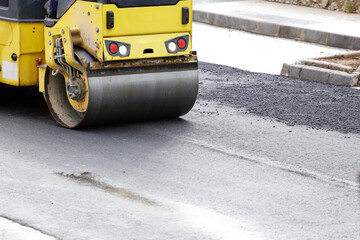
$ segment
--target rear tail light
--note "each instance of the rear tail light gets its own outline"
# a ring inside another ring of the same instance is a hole
[[[115,41],[113,41],[105,40],[105,44],[108,51],[111,56],[115,56],[126,57],[130,55],[131,44]]]
[[[128,51],[127,47],[125,45],[121,45],[119,49],[119,52],[121,56],[123,56],[127,55]]]
[[[165,44],[166,48],[169,53],[173,53],[184,52],[188,47],[189,39],[189,35],[186,35],[172,39],[169,40],[165,42]]]
[[[168,48],[170,51],[171,52],[176,52],[177,48],[177,44],[176,46],[175,42],[172,41],[168,43]]]
[[[178,40],[178,46],[180,49],[184,49],[186,47],[186,43],[185,39],[181,38]]]
[[[115,54],[117,53],[118,49],[118,45],[117,44],[113,42],[113,44],[112,42],[109,46],[109,49],[110,53]]]

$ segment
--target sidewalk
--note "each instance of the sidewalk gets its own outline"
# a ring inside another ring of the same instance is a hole
[[[205,23],[217,26],[235,29],[269,36],[286,38],[336,47],[348,49],[360,49],[360,14],[349,14],[341,12],[284,4],[269,2],[262,0],[225,1],[215,0],[194,0],[194,21]]]
[[[294,63],[302,59],[325,57],[352,51],[352,50],[343,49],[314,44],[282,38],[277,38],[224,28],[211,26],[211,25],[199,23],[193,23],[193,36],[192,43],[193,49],[197,51],[199,61],[201,61],[229,66],[253,72],[258,72],[276,75],[281,73],[284,63]],[[219,46],[214,52],[214,45]]]
[[[263,0],[244,0],[240,1],[228,0],[194,0],[194,21],[231,29],[235,29],[278,38],[290,39],[344,49],[356,50],[360,49],[360,14],[350,14],[321,9],[299,6],[270,2]],[[328,59],[321,59],[317,58],[304,60],[305,58],[314,57],[310,55],[293,63],[284,62],[281,75],[313,81],[354,87],[360,85],[360,51],[357,55],[349,58],[334,56],[329,56]],[[272,50],[279,51],[284,47],[281,46],[271,46],[261,55],[265,55]],[[271,54],[273,60],[287,61],[276,53]],[[350,65],[345,63],[349,60],[353,62]],[[263,41],[259,46],[266,45]],[[298,49],[299,52],[304,49]]]

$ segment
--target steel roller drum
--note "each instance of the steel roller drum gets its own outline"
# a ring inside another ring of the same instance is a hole
[[[186,69],[188,70],[157,72],[153,72],[115,75],[88,77],[89,88],[88,109],[84,112],[77,112],[70,104],[67,97],[64,80],[61,74],[54,76],[48,71],[48,78],[45,85],[45,98],[51,113],[56,120],[63,126],[68,128],[109,123],[126,122],[153,119],[157,119],[172,118],[184,115],[190,111],[196,101],[198,90],[198,73],[197,69]]]

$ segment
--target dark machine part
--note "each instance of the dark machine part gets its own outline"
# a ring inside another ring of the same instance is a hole
[[[131,7],[135,7],[154,6],[171,5],[175,5],[181,0],[107,0],[106,2],[109,4],[114,4],[118,7],[120,8]]]
[[[50,0],[49,5],[49,9],[48,14],[50,18],[56,18],[57,11],[58,1],[59,0]]]
[[[44,6],[47,0],[0,0],[0,19],[13,22],[41,22],[44,20],[46,13]]]
[[[60,18],[66,11],[76,0],[50,0],[49,3],[50,12],[48,14],[44,7],[46,2],[48,2],[49,0],[0,0],[0,19],[3,20],[15,22],[43,22],[46,15],[50,15],[51,17],[55,17]],[[94,2],[114,4],[120,7],[134,7],[151,6],[172,5],[176,5],[179,0],[88,0]]]

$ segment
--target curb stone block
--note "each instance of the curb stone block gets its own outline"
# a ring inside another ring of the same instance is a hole
[[[314,43],[318,43],[324,45],[326,45],[328,41],[328,37],[329,33],[325,32],[318,31],[314,30],[307,30],[305,31],[304,32],[304,41]]]
[[[246,23],[245,28],[240,29],[238,30],[243,30],[254,33],[256,31],[257,27],[257,22],[249,20],[247,20]]]
[[[352,45],[353,49],[360,49],[360,39],[358,38],[354,38],[353,47]]]
[[[329,46],[339,47],[341,48],[352,49],[354,40],[354,37],[341,35],[337,34],[331,34],[333,33],[329,34],[327,44]]]
[[[212,24],[216,23],[215,22],[215,19],[216,15],[208,13],[205,13],[205,15],[206,17],[204,18]]]
[[[294,65],[290,65],[289,68],[289,75],[294,76],[292,77],[300,78],[300,76],[302,69],[300,66]]]
[[[259,22],[258,27],[256,30],[258,34],[261,34],[269,36],[277,37],[279,36],[280,26],[275,24],[269,23],[260,23]]]
[[[206,23],[210,24],[210,21],[208,21],[208,16],[207,16],[208,14],[203,13],[205,12],[195,11],[194,9],[193,14],[193,21],[202,22],[202,23]]]
[[[281,74],[282,75],[294,78],[298,78],[302,80],[306,80],[315,82],[328,83],[338,85],[343,85],[351,87],[356,86],[359,82],[360,73],[351,73],[351,74],[343,72],[316,67],[299,64],[284,64],[282,69]]]
[[[289,64],[284,63],[281,71],[280,75],[287,76],[289,76]]]
[[[233,25],[231,23],[231,18],[228,17],[223,15],[215,15],[214,20],[215,25],[223,27],[229,26],[233,27]]]
[[[234,29],[245,29],[248,24],[248,20],[244,19],[239,19],[233,18],[234,22],[235,20]]]
[[[355,86],[358,82],[358,80],[359,74],[349,74],[341,72],[336,72],[336,75],[335,73],[330,75],[329,82],[329,83],[333,84],[351,86]]]
[[[312,81],[317,82],[328,83],[328,82],[330,75],[330,74],[328,70],[315,67],[307,66],[303,65],[301,66],[300,79]]]
[[[301,29],[288,26],[280,26],[279,35],[279,37],[291,39],[297,40],[301,39],[301,34],[302,30]]]
[[[287,76],[295,78],[300,78],[301,66],[294,64],[291,65],[289,64],[284,63],[282,68],[281,75]]]

